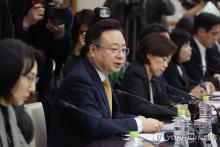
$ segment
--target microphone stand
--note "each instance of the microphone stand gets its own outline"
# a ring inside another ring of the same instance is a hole
[[[122,91],[117,89],[113,90],[119,94],[122,94],[129,95],[138,99],[146,103],[156,107],[164,110],[171,113],[172,114],[176,116],[177,114],[177,113],[166,108],[158,105],[156,104],[154,104],[150,102],[143,98],[131,93],[125,92],[127,91]]]
[[[120,91],[122,90],[115,89],[114,91],[118,93],[119,94],[123,94],[127,95],[132,96],[148,104],[150,104],[159,108],[164,109],[164,110],[169,112],[175,115],[176,115],[178,114],[164,107],[151,103],[145,99],[136,95],[125,91]],[[186,121],[190,123],[190,126],[192,126],[194,130],[196,137],[197,142],[200,143],[199,140],[200,142],[199,137],[199,133],[197,129],[195,127],[193,123],[189,120]],[[168,133],[168,137],[170,135],[169,131]]]
[[[191,99],[193,103],[194,106],[195,104],[195,100],[197,100],[201,101],[202,100],[194,96],[189,94],[186,92],[174,87],[169,85],[170,84],[167,84],[154,78],[151,79],[161,84],[177,91],[184,94],[191,96],[191,98],[194,98],[192,99]],[[219,113],[214,105],[210,104],[214,109],[215,110],[217,114],[216,113],[217,118],[216,125],[213,125],[214,127],[213,131],[215,132],[212,132],[218,135],[220,134],[220,128],[219,130],[220,126],[219,124],[220,120]],[[191,118],[194,122],[194,120],[196,116],[192,116]],[[198,136],[199,134],[196,128],[193,129],[196,129]],[[207,95],[210,96],[214,96],[212,95]]]
[[[64,107],[68,107],[74,109],[78,111],[94,118],[98,120],[98,119],[102,119],[102,121],[111,126],[112,126],[121,131],[125,134],[128,134],[130,131],[114,123],[112,123],[104,119],[100,118],[93,114],[84,110],[79,108],[73,104],[67,102],[63,100],[60,100],[59,103]],[[151,143],[153,146],[158,147],[158,145],[157,145],[153,142],[143,137],[139,136],[137,137],[141,139],[142,139],[147,142]]]

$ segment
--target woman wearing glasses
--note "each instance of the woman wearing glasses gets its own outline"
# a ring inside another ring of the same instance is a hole
[[[161,76],[167,67],[172,55],[176,52],[176,47],[168,38],[161,35],[157,33],[153,33],[144,37],[140,42],[139,46],[136,51],[136,59],[128,68],[125,74],[123,79],[121,88],[123,90],[143,98],[143,100],[141,100],[131,96],[126,96],[126,101],[127,105],[126,107],[128,112],[132,114],[138,115],[142,115],[146,117],[161,118],[166,117],[164,118],[175,116],[177,109],[168,98],[166,94],[166,88],[159,83],[154,80],[154,79],[162,81],[164,80]],[[159,105],[161,105],[174,112],[175,113],[165,111],[148,103],[148,102]]]
[[[12,105],[16,105],[19,106],[23,104],[25,100],[29,98],[31,93],[35,92],[35,83],[38,70],[37,67],[37,58],[39,57],[35,51],[29,46],[22,42],[18,40],[12,39],[6,39],[1,41],[0,42],[0,131],[0,147],[26,147],[27,144],[20,130],[17,125],[16,115]]]

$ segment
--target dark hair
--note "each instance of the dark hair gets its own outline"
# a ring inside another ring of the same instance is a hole
[[[100,39],[103,32],[113,30],[117,30],[122,32],[121,25],[120,27],[120,22],[116,20],[112,19],[105,19],[101,20],[93,24],[88,30],[85,36],[85,53],[87,53],[89,49],[89,45],[92,44],[98,44],[100,43]]]
[[[93,10],[88,9],[84,9],[80,11],[75,14],[72,28],[73,45],[74,46],[75,46],[78,40],[79,36],[79,34],[80,26],[84,24],[88,26],[89,26],[93,23],[93,19],[94,15]]]
[[[136,51],[136,59],[137,59],[142,62],[145,63],[149,64],[149,59],[147,59],[146,55],[149,54],[150,54],[161,57],[166,57],[170,55],[175,53],[176,49],[176,45],[170,40],[166,37],[163,36],[158,33],[153,33],[146,36],[141,40],[139,45]]]
[[[202,13],[200,14],[194,18],[194,24],[193,31],[195,35],[198,31],[198,29],[203,28],[207,31],[211,30],[213,26],[220,24],[220,18],[217,16],[213,14],[207,13]]]
[[[148,35],[152,33],[160,33],[165,32],[169,33],[168,29],[163,25],[162,24],[154,23],[153,24],[147,25],[143,28],[139,36],[139,41],[140,41],[147,35]]]
[[[29,73],[32,69],[34,65],[35,62],[39,56],[35,56],[34,49],[30,46],[19,40],[15,39],[5,39],[0,41],[0,97],[5,99],[6,101],[10,102],[12,97],[11,90],[13,89],[17,82],[21,74],[25,75]]]
[[[175,64],[180,64],[179,61],[179,55],[180,49],[184,43],[190,42],[191,38],[189,33],[182,29],[178,28],[174,29],[173,29],[170,35],[171,39],[177,46],[177,50],[173,55],[171,61]]]
[[[180,28],[190,33],[191,36],[193,33],[193,18],[191,17],[183,17],[177,22],[176,27],[176,28]]]

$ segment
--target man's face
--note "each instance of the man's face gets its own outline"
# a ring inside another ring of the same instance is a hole
[[[220,32],[220,25],[217,25],[213,26],[211,30],[207,31],[205,29],[201,29],[200,32],[200,36],[199,34],[200,38],[200,42],[204,45],[203,46],[207,48],[212,48],[214,45],[215,41],[219,40],[218,39],[218,36]]]
[[[89,54],[91,58],[91,62],[95,65],[95,67],[105,74],[107,76],[112,73],[115,72],[119,71],[120,69],[124,64],[126,60],[126,51],[125,53],[126,46],[124,38],[121,32],[117,30],[109,30],[111,31],[106,31],[102,33],[101,37],[100,42],[99,44],[91,44],[90,47]]]

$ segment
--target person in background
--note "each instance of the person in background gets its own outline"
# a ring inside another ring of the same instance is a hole
[[[121,88],[122,90],[136,95],[142,98],[151,103],[157,104],[167,108],[174,112],[173,113],[169,112],[145,102],[142,100],[137,99],[131,96],[125,96],[126,100],[127,108],[128,113],[136,115],[142,115],[146,117],[151,117],[161,119],[166,118],[170,118],[176,115],[177,111],[177,107],[175,107],[173,102],[169,100],[169,98],[167,95],[165,87],[153,79],[161,80],[161,76],[167,67],[172,55],[176,52],[176,45],[166,37],[158,33],[152,33],[145,36],[140,42],[138,47],[136,51],[136,60],[131,63],[127,69],[122,82]]]
[[[53,64],[52,60],[54,60],[56,64],[54,73],[56,74],[59,73],[61,66],[62,68],[62,64],[66,59],[67,55],[70,49],[71,41],[70,29],[72,25],[72,12],[69,6],[65,7],[65,24],[59,24],[52,22],[50,18],[47,17],[48,11],[48,7],[49,3],[53,2],[57,5],[63,6],[62,4],[62,0],[32,0],[34,1],[28,0],[8,0],[10,13],[11,13],[13,25],[15,32],[15,38],[20,39],[33,46],[37,49],[43,51],[45,58],[42,73],[39,74],[39,82],[37,83],[38,101],[44,100],[48,93],[50,89],[50,83],[53,76]]]
[[[191,0],[195,2],[194,3],[195,5],[191,8],[187,10],[184,14],[184,16],[189,17],[193,17],[197,15],[206,7],[209,2],[212,2],[210,3],[214,5],[212,6],[215,6],[217,10],[220,10],[219,8],[218,1],[219,0]],[[209,7],[209,11],[212,12],[212,9],[211,11]]]
[[[84,146],[88,143],[97,139],[109,136],[123,134],[125,132],[118,128],[121,127],[129,131],[134,130],[141,132],[153,133],[158,131],[164,126],[161,122],[155,119],[138,116],[125,115],[119,112],[118,103],[114,93],[109,82],[108,77],[111,73],[119,71],[125,62],[128,51],[119,22],[111,19],[103,19],[92,25],[88,30],[85,37],[85,41],[86,57],[81,60],[70,72],[65,78],[58,92],[56,103],[56,107],[54,110],[51,132],[51,136],[49,140],[49,146],[54,147],[58,147],[63,146],[67,147],[80,146]],[[73,104],[82,111],[78,111],[68,106],[61,104],[64,102],[68,103],[71,105]],[[86,113],[90,113],[98,117],[93,117]]]
[[[202,85],[207,91],[207,93],[213,92],[217,87],[217,89],[220,87],[219,82],[219,77],[212,77],[208,71],[209,67],[207,65],[207,59],[206,50],[207,50],[214,47],[214,45],[218,38],[220,31],[220,21],[219,17],[209,13],[202,13],[195,17],[194,21],[193,34],[193,38],[191,41],[192,53],[191,60],[188,61],[183,63],[184,69],[185,67],[186,72],[190,79],[190,85],[193,86],[198,85]],[[210,81],[210,82],[206,84],[206,81]]]
[[[39,54],[31,47],[27,45],[23,42],[15,39],[5,39],[0,41],[0,131],[0,146],[3,147],[9,146],[20,147],[27,147],[27,143],[24,138],[19,127],[18,127],[16,115],[15,113],[20,113],[15,111],[16,108],[13,109],[13,105],[19,106],[24,104],[25,101],[30,97],[31,93],[35,92],[36,76],[37,76],[38,68]],[[24,119],[23,121],[23,125],[26,123]]]
[[[190,45],[190,43],[191,37],[189,33],[179,28],[173,29],[170,35],[171,39],[177,46],[177,50],[173,56],[172,55],[171,61],[168,66],[164,73],[164,76],[167,81],[168,81],[169,85],[191,94],[196,97],[200,98],[204,95],[207,94],[203,88],[199,85],[192,87],[190,86],[190,82],[185,70],[183,66],[182,67],[182,63],[189,61],[191,59],[192,49]],[[176,103],[180,103],[187,102],[191,99],[186,99],[190,96],[185,96],[187,97],[175,97],[175,99],[171,99]],[[172,88],[172,90],[168,91],[171,93],[175,93]]]
[[[179,28],[184,30],[189,33],[192,38],[193,32],[193,21],[194,21],[192,17],[182,17],[177,23],[175,27],[175,28]]]
[[[148,25],[144,26],[144,27],[141,32],[139,38],[140,41],[146,34],[155,33],[159,33],[169,38],[170,38],[169,36],[169,32],[167,28],[166,27],[162,25],[157,23],[155,23]],[[122,80],[123,80],[124,74],[125,73],[128,66],[129,66],[129,62],[126,62],[124,66],[120,69],[120,71],[113,73],[109,76],[109,80],[110,79],[112,84],[114,88],[115,89],[116,89],[120,88]],[[119,101],[120,103],[120,100]]]
[[[9,38],[14,37],[14,29],[13,27],[11,15],[7,1],[3,0],[0,0],[0,40],[5,38]]]
[[[94,14],[92,10],[88,9],[83,9],[75,14],[72,28],[73,48],[70,52],[69,57],[68,55],[66,62],[65,60],[63,71],[64,75],[65,75],[78,63],[81,58],[82,60],[82,53],[81,51],[82,49],[85,45],[85,36],[86,32],[91,24],[93,23]]]

